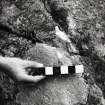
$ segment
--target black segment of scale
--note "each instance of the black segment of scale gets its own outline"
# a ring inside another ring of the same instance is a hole
[[[40,67],[42,68],[35,68],[33,75],[46,75],[45,72],[45,67]]]
[[[75,66],[68,66],[68,70],[69,74],[74,74],[75,72]]]
[[[60,67],[53,67],[53,75],[56,76],[60,75],[61,74]]]

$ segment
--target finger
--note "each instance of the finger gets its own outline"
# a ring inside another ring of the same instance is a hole
[[[41,67],[45,66],[41,63],[36,62],[32,61],[25,61],[24,67],[26,68],[30,67],[34,68],[37,67]]]
[[[36,83],[45,78],[45,76],[37,76],[25,75],[23,79],[24,82],[31,82],[29,83],[33,82]]]

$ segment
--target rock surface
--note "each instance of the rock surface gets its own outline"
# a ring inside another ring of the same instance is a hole
[[[102,0],[1,0],[0,3],[0,55],[5,56],[20,57],[24,59],[28,59],[33,60],[44,63],[45,66],[71,65],[83,64],[85,68],[85,72],[84,75],[70,75],[67,77],[57,77],[47,78],[39,83],[34,85],[28,86],[21,86],[17,85],[14,81],[5,74],[1,72],[0,75],[0,105],[104,105],[105,103],[105,81],[104,83],[105,75],[104,69],[105,65],[105,57],[104,44],[105,39],[104,33],[105,21],[104,17],[105,13],[104,14],[105,2]],[[55,26],[59,26],[61,30],[65,32],[69,37],[71,43],[68,43],[59,38],[55,34]],[[73,53],[72,47],[76,49],[77,53]]]

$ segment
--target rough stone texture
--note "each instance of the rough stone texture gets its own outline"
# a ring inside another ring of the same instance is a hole
[[[64,65],[68,65],[83,64],[85,68],[85,72],[83,76],[79,75],[70,75],[67,77],[59,77],[47,78],[39,83],[29,86],[19,86],[4,73],[0,73],[0,105],[105,105],[105,81],[104,83],[105,76],[104,67],[105,57],[104,44],[105,39],[104,33],[105,21],[104,17],[105,1],[103,0],[1,0],[0,3],[0,54],[3,56],[11,56],[20,57],[24,59],[36,60],[36,61],[44,63],[45,66]],[[56,25],[59,25],[61,30],[65,31],[65,32],[69,37],[72,43],[67,43],[56,37],[55,33],[55,29],[54,29]],[[72,54],[71,51],[72,51],[71,46],[75,46],[79,54]]]
[[[79,102],[84,103],[86,103],[87,99],[86,96],[87,98],[87,87],[85,83],[83,78],[77,78],[71,77],[73,78],[67,77],[69,78],[55,78],[49,79],[49,78],[44,81],[44,82],[39,84],[35,89],[35,87],[31,88],[33,87],[27,89],[26,87],[22,88],[23,90],[19,93],[18,94],[16,99],[17,102],[21,102],[21,105],[38,105],[36,104],[41,105],[73,105]]]

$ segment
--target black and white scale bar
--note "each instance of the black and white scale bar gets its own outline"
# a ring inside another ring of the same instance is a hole
[[[53,76],[62,75],[72,74],[79,73],[83,73],[84,71],[83,65],[78,65],[74,66],[66,66],[52,67],[45,67],[37,68],[34,73],[33,75],[47,75],[45,76],[49,75],[53,75],[51,76],[55,75]]]

